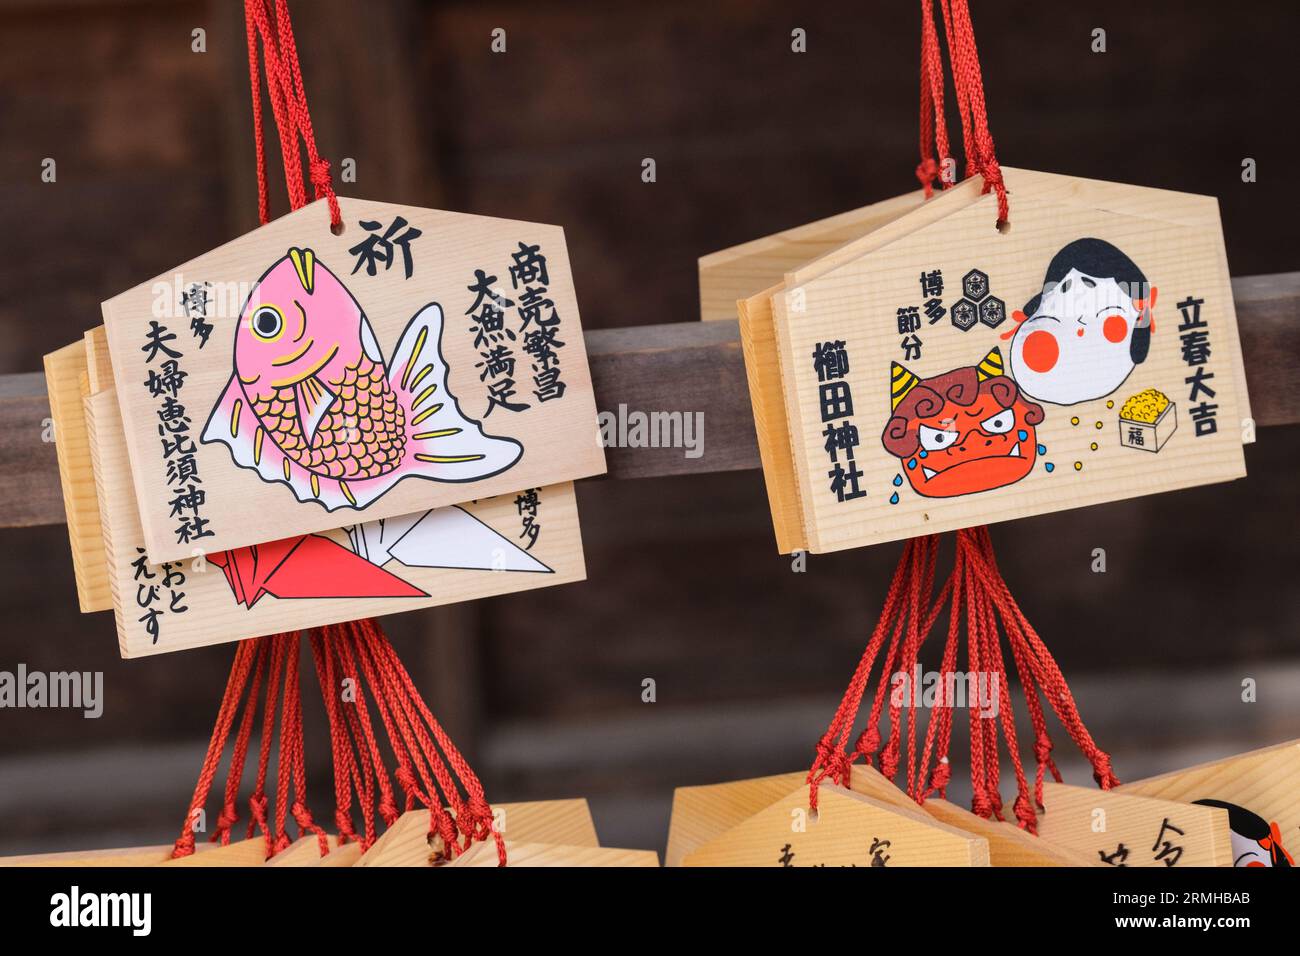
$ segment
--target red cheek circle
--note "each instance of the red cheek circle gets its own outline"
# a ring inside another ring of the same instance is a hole
[[[1103,324],[1103,333],[1106,339],[1114,344],[1124,341],[1127,336],[1128,330],[1127,322],[1121,315],[1113,314],[1106,318]]]
[[[1055,337],[1049,332],[1042,330],[1036,330],[1027,337],[1022,350],[1022,355],[1026,365],[1033,371],[1041,374],[1050,371],[1056,364],[1059,358],[1059,346]]]

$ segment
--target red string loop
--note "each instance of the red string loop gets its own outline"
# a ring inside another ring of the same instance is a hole
[[[967,0],[939,0],[958,111],[962,127],[967,176],[979,175],[984,179],[983,193],[994,192],[997,197],[999,229],[1009,221],[1008,196],[989,126],[979,57]],[[915,172],[928,199],[932,194],[935,177],[940,178],[945,189],[952,185],[943,174],[944,163],[949,161],[944,106],[943,59],[934,17],[933,0],[921,0],[920,109],[920,162]]]
[[[335,821],[341,842],[357,842],[366,851],[377,839],[375,815],[391,826],[399,816],[388,769],[368,709],[374,703],[398,764],[395,774],[406,795],[406,809],[425,806],[430,814],[430,841],[439,860],[453,859],[476,842],[494,839],[499,864],[506,865],[506,849],[480,781],[430,711],[382,630],[371,620],[314,629],[308,635],[329,723],[335,790]],[[291,817],[300,837],[315,836],[321,856],[329,852],[328,834],[313,818],[308,802],[299,665],[299,635],[288,634],[245,641],[238,645],[218,718],[182,832],[173,849],[174,858],[193,853],[195,821],[206,802],[241,701],[245,708],[227,777],[224,802],[212,840],[227,842],[236,820],[234,807],[244,766],[260,686],[264,686],[258,769],[249,803],[249,837],[261,830],[268,859],[294,843],[286,827]],[[271,743],[279,716],[274,815],[266,791],[271,769]],[[353,823],[353,809],[359,805],[363,826],[359,833]],[[351,693],[342,695],[345,680]]]
[[[258,42],[260,37],[268,93],[279,136],[291,209],[301,208],[307,201],[302,175],[301,148],[306,149],[308,176],[313,188],[314,198],[327,200],[332,228],[337,231],[342,225],[341,211],[332,183],[329,163],[319,156],[305,91],[287,0],[273,0],[274,22],[266,0],[245,0],[246,32],[248,48],[258,186],[259,221],[265,224],[270,220],[259,69]]]
[[[885,693],[890,693],[889,736],[879,754],[879,771],[891,781],[905,765],[907,779],[898,785],[919,803],[945,793],[951,779],[950,749],[960,644],[964,626],[968,685],[995,691],[993,713],[984,713],[985,695],[967,702],[970,728],[970,771],[973,812],[987,818],[1002,820],[1001,753],[1003,747],[1017,790],[1011,810],[1019,826],[1036,833],[1045,773],[1061,778],[1052,758],[1053,743],[1046,730],[1044,699],[1093,767],[1097,784],[1105,790],[1118,784],[1108,757],[1089,736],[1059,668],[1015,601],[998,568],[987,528],[962,529],[954,535],[953,568],[935,593],[938,538],[930,536],[907,541],[890,583],[882,612],[831,723],[818,742],[808,776],[810,808],[816,809],[819,784],[828,778],[848,786],[853,762],[863,755],[869,764],[880,745]],[[929,717],[922,746],[918,748],[921,714],[915,681],[920,669],[920,650],[940,615],[948,614],[948,629],[938,676],[941,692]],[[1037,765],[1032,785],[1023,765],[1003,648],[1004,638],[1021,684],[1034,733],[1032,752]],[[855,725],[876,660],[884,649],[873,705],[851,753],[843,749]]]

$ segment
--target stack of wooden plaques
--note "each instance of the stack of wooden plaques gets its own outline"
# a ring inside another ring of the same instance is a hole
[[[45,854],[0,858],[0,866],[72,866],[76,867],[191,866],[239,867],[247,866],[400,867],[433,866],[428,841],[429,811],[415,810],[405,813],[364,854],[357,843],[339,845],[334,837],[329,838],[330,851],[322,856],[317,838],[306,836],[267,860],[265,841],[260,837],[218,846],[200,843],[192,856],[172,860],[171,845]],[[509,867],[658,867],[659,859],[653,851],[601,848],[586,800],[581,799],[495,804],[494,816],[498,830],[505,836]],[[497,867],[498,858],[494,841],[483,841],[442,867]]]
[[[586,577],[572,481],[534,490],[548,515],[547,534],[534,550],[526,553],[506,543],[519,519],[514,494],[494,497],[448,509],[486,537],[476,545],[511,574],[479,566],[469,554],[459,565],[454,558],[441,567],[402,568],[402,573],[412,584],[411,597],[304,598],[280,601],[274,597],[239,599],[215,562],[187,560],[178,564],[185,576],[185,615],[174,615],[158,641],[137,627],[134,596],[141,521],[131,486],[131,474],[104,326],[97,326],[80,340],[45,356],[45,367],[79,608],[84,613],[113,609],[116,615],[119,649],[124,658],[150,655],[333,621],[344,607],[349,615],[360,617],[472,599],[522,588],[568,583]],[[370,525],[356,524],[319,536],[353,549],[354,531]],[[451,534],[447,548],[476,547]],[[384,561],[369,555],[376,568]]]
[[[1003,167],[1011,202],[1011,228],[995,230],[996,199],[976,176],[926,200],[917,191],[705,256],[699,262],[702,319],[739,319],[750,393],[778,550],[824,553],[1245,476],[1242,446],[1254,437],[1217,202],[1211,197]],[[1017,399],[1015,424],[988,418],[988,432],[969,443],[941,427],[946,410],[916,402],[973,370]],[[1157,395],[1162,416],[1153,422],[1125,420],[1125,409]],[[1186,328],[1213,345],[1211,352],[1183,347]],[[919,419],[932,431],[915,438]],[[914,385],[930,385],[904,401]],[[1187,375],[1214,385],[1200,389]]]
[[[1300,845],[1300,739],[1128,784],[1111,791],[1047,783],[1037,836],[1010,823],[981,818],[943,799],[932,798],[919,805],[870,766],[854,766],[849,788],[822,784],[817,813],[810,812],[807,774],[800,772],[716,785],[679,788],[675,793],[665,865],[669,866],[1292,866],[1286,845]]]
[[[46,357],[47,380],[80,604],[83,611],[113,608],[121,656],[133,658],[583,580],[585,571],[573,480],[605,472],[603,447],[590,439],[595,403],[562,229],[346,198],[338,200],[349,222],[391,221],[405,230],[401,269],[366,259],[367,244],[335,236],[326,226],[324,204],[313,203],[103,302],[104,325]],[[490,375],[483,355],[496,338],[539,353],[532,393],[495,372],[514,368],[511,347],[502,344]]]

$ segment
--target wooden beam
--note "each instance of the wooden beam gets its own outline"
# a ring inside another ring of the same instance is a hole
[[[736,321],[686,322],[589,331],[587,341],[598,409],[607,413],[698,412],[704,413],[703,454],[689,459],[682,448],[608,448],[609,477],[620,479],[752,469],[760,466]],[[1300,272],[1235,278],[1233,284],[1252,407],[1259,427],[1300,423]],[[7,493],[0,497],[0,527],[61,523],[65,521],[55,453],[44,427],[50,415],[43,374],[34,373],[0,376],[0,479]]]

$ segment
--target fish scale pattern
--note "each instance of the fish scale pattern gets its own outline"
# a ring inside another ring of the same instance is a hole
[[[377,477],[395,469],[402,460],[406,443],[406,414],[388,381],[384,368],[363,354],[356,366],[346,368],[341,382],[332,389],[338,397],[330,411],[323,416],[309,443],[303,431],[295,386],[279,387],[272,394],[254,397],[250,403],[262,426],[284,454],[304,468],[319,475],[336,479],[364,479]]]

